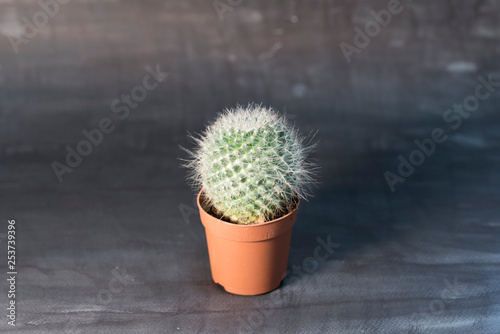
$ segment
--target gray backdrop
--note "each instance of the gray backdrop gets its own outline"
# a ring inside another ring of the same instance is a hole
[[[6,252],[7,219],[17,220],[17,327],[7,325],[7,283],[1,283],[1,332],[32,333],[487,333],[500,333],[500,171],[499,87],[480,88],[484,100],[473,100],[482,78],[500,82],[500,4],[495,1],[402,1],[386,26],[376,25],[371,11],[386,10],[395,3],[383,1],[215,1],[166,1],[74,0],[62,5],[64,1],[0,1],[0,211],[2,252]],[[227,294],[212,282],[203,228],[193,206],[194,191],[187,186],[178,159],[187,157],[178,146],[192,147],[186,132],[197,133],[224,108],[251,102],[263,103],[284,112],[305,133],[318,130],[319,148],[313,156],[321,167],[320,182],[313,198],[302,203],[292,237],[289,264],[291,271],[280,289],[262,296],[244,297]],[[105,118],[116,127],[59,182],[51,164],[65,162],[67,144],[73,149],[85,138],[81,131],[96,129]],[[400,155],[407,160],[417,147],[414,141],[429,138],[440,127],[447,137],[409,176],[398,180],[392,192],[383,174],[388,171],[397,175]],[[140,94],[144,78],[156,67],[169,75],[132,108],[115,113],[123,94]],[[318,239],[335,243],[335,251],[324,261],[313,258]],[[479,103],[467,117],[446,110],[465,101]],[[347,60],[340,47],[342,41],[357,48]],[[355,39],[358,27],[363,32],[368,23],[370,39]],[[2,254],[1,271],[8,271]],[[446,123],[442,116],[456,117]]]

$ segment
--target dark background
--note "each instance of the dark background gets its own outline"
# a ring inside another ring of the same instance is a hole
[[[19,34],[23,16],[30,19],[42,9],[36,1],[0,1],[0,198],[1,242],[4,246],[8,219],[17,219],[17,327],[11,328],[2,312],[1,332],[30,333],[237,333],[245,320],[256,333],[500,333],[500,117],[498,111],[500,96],[496,91],[454,132],[442,119],[444,111],[474,93],[478,75],[500,79],[500,4],[496,1],[402,1],[404,9],[348,64],[339,47],[340,42],[353,43],[354,29],[371,20],[369,11],[387,9],[386,1],[244,1],[220,19],[210,0],[170,1],[74,0],[60,7],[58,14],[15,54],[8,37]],[[302,203],[292,237],[289,267],[302,266],[322,238],[341,244],[334,254],[309,273],[287,278],[280,289],[264,296],[246,297],[230,295],[212,282],[203,228],[193,207],[194,191],[187,186],[178,159],[186,157],[178,145],[192,147],[186,132],[197,133],[224,108],[253,101],[283,111],[306,133],[318,130],[319,147],[314,156],[321,167],[320,184],[313,199]],[[64,162],[67,144],[74,148],[83,137],[81,130],[96,128],[103,117],[110,117],[118,127],[59,184],[50,164],[54,161]],[[435,127],[442,127],[450,137],[392,193],[382,174],[387,170],[397,172],[399,154],[407,157],[415,147],[414,140],[428,138]],[[111,102],[143,82],[147,67],[157,65],[170,76],[121,122],[111,110]],[[4,280],[0,301],[5,314],[7,287]],[[116,285],[116,273],[126,277]],[[7,272],[5,257],[0,268]]]

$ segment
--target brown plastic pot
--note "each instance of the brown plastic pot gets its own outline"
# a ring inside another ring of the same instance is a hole
[[[252,225],[242,225],[225,222],[207,213],[200,204],[201,191],[197,199],[201,220],[205,228],[212,275],[214,282],[222,285],[227,292],[240,295],[256,295],[269,292],[279,287],[286,274],[292,229],[296,219],[298,204],[292,212],[280,218],[264,223]]]

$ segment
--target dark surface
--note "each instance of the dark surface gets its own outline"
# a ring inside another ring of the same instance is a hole
[[[16,55],[6,36],[18,30],[20,19],[41,10],[36,1],[0,1],[0,207],[1,233],[7,232],[7,219],[17,219],[18,296],[18,326],[11,328],[2,312],[1,332],[41,333],[237,333],[248,322],[256,333],[500,333],[500,127],[498,110],[500,95],[496,92],[454,132],[442,119],[444,111],[474,92],[478,75],[499,77],[500,27],[497,1],[413,1],[348,64],[339,49],[340,41],[352,43],[354,26],[364,26],[370,11],[387,8],[384,1],[244,1],[220,21],[210,1],[73,1],[61,7],[59,13]],[[309,268],[310,273],[288,275],[280,289],[262,296],[246,297],[230,295],[212,282],[203,228],[193,208],[193,191],[187,187],[177,157],[186,157],[177,145],[190,146],[186,133],[199,131],[223,108],[254,101],[273,106],[287,113],[305,133],[319,128],[320,145],[314,156],[321,166],[321,184],[312,199],[302,203],[292,237],[289,267]],[[64,162],[66,144],[74,148],[83,137],[80,131],[97,127],[102,117],[110,117],[118,127],[60,184],[51,167],[53,160]],[[414,140],[428,138],[435,127],[443,127],[450,138],[392,193],[382,174],[387,170],[397,172],[399,154],[407,157],[415,147]],[[146,67],[159,65],[170,76],[121,122],[110,109],[111,102],[142,82]],[[328,259],[315,267],[307,267],[321,237],[340,245]],[[1,309],[6,310],[6,283],[2,284]],[[126,278],[119,285],[114,278],[117,272]],[[0,271],[7,271],[2,259]]]

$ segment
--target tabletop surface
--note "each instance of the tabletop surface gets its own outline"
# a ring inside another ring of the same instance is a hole
[[[494,2],[461,3],[422,1],[403,4],[404,10],[348,63],[338,45],[343,41],[354,43],[355,27],[364,25],[371,9],[380,10],[388,5],[382,1],[292,1],[286,4],[276,1],[234,2],[221,19],[212,1],[149,1],[145,2],[75,0],[58,7],[58,12],[15,52],[9,37],[18,36],[23,17],[31,18],[41,10],[37,2],[0,2],[0,221],[0,241],[4,253],[8,220],[16,219],[16,328],[6,324],[7,284],[2,283],[0,332],[7,333],[384,333],[441,334],[500,333],[500,96],[495,85],[474,113],[449,123],[442,118],[448,109],[472,95],[483,80],[500,81],[497,16],[500,6]],[[192,147],[187,133],[197,133],[223,108],[254,101],[277,107],[305,133],[317,130],[318,149],[312,156],[321,168],[314,196],[301,203],[292,235],[287,277],[277,290],[260,296],[233,296],[212,281],[204,230],[194,203],[195,191],[187,186],[179,158],[187,158],[179,146]],[[53,169],[53,162],[66,163],[67,146],[73,149],[85,138],[81,131],[94,129],[107,117],[117,128],[59,180]],[[417,159],[415,140],[431,139],[434,129],[443,129],[446,139],[391,190],[385,172],[397,174],[401,159]],[[113,103],[143,84],[146,74],[159,70],[168,73],[127,116],[113,111]],[[325,242],[333,246],[325,259],[315,259],[314,250]],[[0,269],[7,272],[3,254]]]

